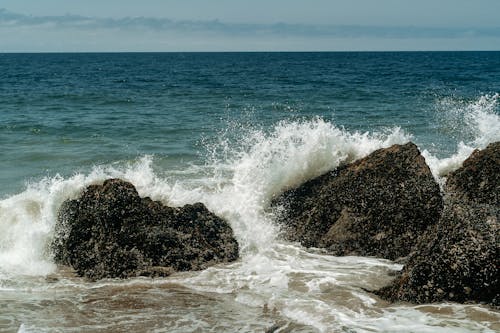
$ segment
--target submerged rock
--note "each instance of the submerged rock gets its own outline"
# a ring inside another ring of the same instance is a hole
[[[123,278],[141,275],[164,276],[174,271],[199,270],[216,263],[232,261],[238,259],[238,244],[228,223],[207,210],[203,204],[199,203],[178,208],[168,207],[157,201],[153,201],[149,198],[140,198],[133,184],[117,179],[109,179],[101,185],[92,185],[87,188],[79,199],[66,201],[60,209],[56,229],[56,237],[52,245],[56,262],[72,266],[79,275],[92,279],[115,277]]]
[[[377,150],[368,156],[353,163],[341,167],[307,182],[297,188],[287,191],[273,201],[272,206],[279,210],[278,219],[283,227],[284,236],[289,240],[301,242],[304,246],[325,248],[334,255],[349,255],[374,256],[393,260],[408,255],[423,231],[438,221],[443,205],[440,190],[418,149],[412,142],[404,145],[395,145],[389,148]]]
[[[403,270],[392,284],[376,292],[381,296],[392,301],[407,301],[417,303],[446,301],[466,302],[470,301],[483,302],[498,306],[500,305],[500,285],[499,281],[500,253],[500,204],[499,200],[500,186],[500,143],[490,144],[485,150],[475,152],[464,162],[462,167],[449,175],[445,188],[447,192],[445,208],[439,222],[424,234],[410,256]]]

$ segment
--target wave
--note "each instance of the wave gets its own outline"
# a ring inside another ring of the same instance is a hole
[[[28,184],[25,191],[0,201],[0,272],[12,274],[43,275],[55,270],[46,246],[52,237],[58,209],[64,200],[75,197],[89,184],[102,182],[105,178],[118,177],[130,181],[137,187],[139,194],[176,206],[201,201],[210,209],[230,222],[241,245],[242,253],[255,253],[266,249],[273,244],[278,232],[265,208],[273,195],[334,168],[362,157],[377,149],[410,141],[413,137],[398,127],[379,132],[350,132],[318,117],[311,120],[281,121],[270,129],[234,128],[221,134],[216,142],[207,145],[207,161],[205,165],[187,168],[183,170],[158,172],[154,167],[154,156],[145,156],[131,163],[95,167],[87,174],[79,173],[67,178],[56,176]],[[451,130],[458,139],[456,153],[442,159],[423,148],[423,154],[436,178],[442,181],[442,177],[459,167],[474,149],[483,148],[489,143],[500,140],[500,117],[496,112],[500,95],[483,95],[473,102],[449,98],[440,100],[438,116],[442,126]]]
[[[135,162],[120,166],[115,165],[94,167],[89,174],[76,174],[68,178],[57,176],[29,184],[24,192],[12,196],[0,202],[0,258],[0,271],[12,274],[43,275],[52,272],[55,268],[46,247],[52,237],[58,209],[64,200],[76,197],[87,185],[102,182],[105,178],[118,177],[130,181],[136,186],[141,196],[149,196],[175,206],[196,202],[203,202],[214,212],[226,218],[231,223],[242,249],[243,254],[249,251],[255,253],[273,244],[278,231],[265,212],[266,204],[274,194],[286,188],[368,154],[376,149],[407,141],[411,138],[398,127],[383,133],[351,133],[319,118],[310,121],[280,122],[269,132],[258,130],[250,130],[236,146],[228,145],[223,135],[218,144],[219,154],[214,153],[205,167],[194,167],[183,172],[193,172],[188,178],[186,174],[179,178],[166,174],[159,175],[153,168],[154,158],[146,155]]]
[[[439,158],[434,154],[425,149],[422,152],[432,172],[438,180],[442,183],[443,179],[448,173],[457,169],[461,166],[464,160],[476,149],[483,149],[490,143],[500,141],[500,117],[496,111],[498,107],[500,98],[499,94],[484,95],[476,100],[470,101],[454,98],[445,98],[438,101],[438,120],[450,133],[457,141],[456,152],[449,157]]]
[[[351,132],[321,118],[309,120],[281,121],[270,129],[238,128],[221,133],[216,142],[206,143],[207,157],[205,165],[192,165],[179,170],[158,170],[154,156],[143,156],[132,162],[93,167],[88,173],[79,173],[69,177],[56,176],[29,183],[24,191],[0,201],[0,290],[3,290],[2,280],[26,276],[43,277],[58,270],[47,247],[52,238],[58,210],[63,201],[77,197],[86,186],[101,182],[108,178],[122,178],[133,183],[141,196],[147,196],[174,206],[197,202],[202,202],[215,213],[227,219],[232,226],[241,248],[241,260],[231,264],[210,268],[201,272],[187,272],[172,276],[167,282],[181,284],[193,290],[234,295],[235,301],[248,306],[277,309],[285,316],[297,322],[313,326],[323,332],[353,327],[360,331],[437,331],[444,332],[485,329],[482,325],[454,315],[463,311],[463,306],[440,304],[436,311],[444,307],[450,311],[450,316],[434,315],[432,305],[427,308],[397,306],[375,306],[376,299],[359,288],[387,284],[388,272],[400,269],[400,265],[388,261],[371,258],[335,257],[313,253],[293,244],[286,244],[277,240],[278,230],[266,208],[272,197],[284,190],[339,166],[365,156],[377,149],[405,143],[414,138],[397,126],[381,132]],[[457,132],[457,153],[440,159],[424,148],[423,153],[435,176],[439,179],[448,172],[457,168],[474,148],[483,148],[490,142],[499,140],[499,118],[496,112],[499,95],[484,96],[473,102],[441,101],[443,109],[442,121]],[[103,281],[91,286],[77,283],[77,290],[99,288],[110,284],[147,283],[142,280],[124,281]],[[59,288],[67,284],[73,287],[74,281],[64,280],[50,287],[43,283],[41,288]],[[458,135],[465,132],[462,127],[470,128],[466,139]],[[452,324],[448,330],[442,323]],[[19,331],[29,330],[22,325]],[[453,115],[452,121],[445,117]]]

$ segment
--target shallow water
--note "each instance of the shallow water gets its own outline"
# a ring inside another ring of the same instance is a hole
[[[273,195],[335,167],[365,156],[376,149],[410,141],[417,142],[437,180],[441,182],[474,150],[500,139],[499,97],[500,87],[500,52],[461,53],[279,53],[171,54],[0,54],[1,101],[0,117],[0,332],[118,332],[127,330],[141,332],[261,332],[269,329],[282,332],[499,332],[500,312],[483,306],[446,303],[429,305],[388,304],[367,291],[386,285],[401,265],[376,258],[334,257],[282,241],[267,204]],[[241,248],[241,258],[235,263],[213,267],[201,272],[178,273],[163,279],[106,280],[92,283],[74,276],[70,269],[55,266],[47,246],[51,240],[58,209],[64,200],[76,197],[88,184],[99,183],[110,177],[121,177],[135,184],[140,194],[176,206],[200,201],[231,223]]]

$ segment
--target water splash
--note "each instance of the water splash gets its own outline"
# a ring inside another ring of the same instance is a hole
[[[449,133],[457,142],[456,152],[448,157],[440,158],[424,149],[422,153],[435,177],[442,182],[441,178],[446,176],[450,172],[458,169],[466,158],[476,149],[484,149],[489,143],[500,141],[500,117],[497,111],[500,98],[499,94],[492,95],[484,95],[473,101],[466,101],[461,99],[447,98],[440,100],[438,104],[438,118]]]
[[[215,194],[208,197],[205,201],[209,207],[230,220],[240,243],[242,250],[253,249],[253,252],[266,249],[273,244],[278,231],[264,211],[270,199],[276,194],[287,188],[297,185],[306,180],[324,173],[338,166],[366,155],[379,148],[387,147],[395,143],[402,143],[408,141],[410,137],[399,128],[395,128],[384,133],[351,133],[320,118],[289,122],[281,121],[269,131],[250,129],[235,144],[231,144],[225,135],[221,136],[220,143],[212,147],[210,163],[207,167],[212,170],[213,177],[221,177],[213,183],[224,184],[217,189]]]
[[[142,157],[137,163],[121,167],[110,166],[106,167],[95,167],[89,175],[78,174],[66,179],[58,175],[51,178],[45,178],[38,182],[29,184],[24,192],[12,196],[0,202],[0,276],[33,275],[46,275],[52,273],[56,268],[52,261],[48,245],[53,235],[54,225],[57,218],[57,212],[63,201],[75,197],[88,185],[100,182],[107,178],[118,177],[132,181],[142,188],[151,184],[154,178],[151,167],[152,161],[150,156]]]
[[[253,129],[236,145],[227,144],[224,137],[220,139],[224,159],[213,158],[205,168],[193,168],[189,181],[170,177],[161,177],[154,171],[153,164],[154,159],[150,156],[143,157],[133,163],[94,167],[90,174],[77,174],[66,179],[60,176],[44,179],[37,183],[29,184],[24,192],[0,201],[0,263],[0,271],[14,274],[43,275],[55,270],[46,247],[52,236],[58,208],[64,200],[76,197],[87,185],[101,182],[107,178],[116,177],[133,182],[141,196],[148,196],[174,206],[178,206],[199,201],[205,203],[211,210],[227,219],[231,223],[242,249],[242,253],[256,253],[273,245],[278,231],[265,212],[267,204],[273,195],[284,189],[325,172],[340,165],[366,155],[376,149],[407,141],[410,137],[397,128],[385,133],[350,133],[318,118],[310,121],[280,122],[269,132]]]

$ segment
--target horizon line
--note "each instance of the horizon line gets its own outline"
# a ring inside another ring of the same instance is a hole
[[[458,52],[462,53],[473,52],[500,52],[500,49],[478,49],[470,50],[466,49],[446,50],[435,50],[431,49],[415,50],[407,50],[390,49],[386,50],[219,50],[221,51],[206,50],[184,51],[180,50],[176,51],[0,51],[0,54],[79,54],[77,53],[86,54],[91,54],[106,53],[110,54],[151,53],[213,53],[289,53],[409,53],[428,52],[445,53]]]

